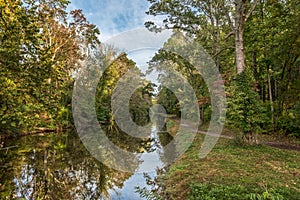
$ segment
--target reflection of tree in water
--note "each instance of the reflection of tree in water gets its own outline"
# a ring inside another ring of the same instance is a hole
[[[131,136],[119,129],[117,125],[115,125],[114,128],[109,131],[106,131],[106,134],[109,139],[112,143],[120,148],[129,152],[133,152],[140,153],[149,152],[151,148],[151,144],[152,140],[151,138],[139,138]]]
[[[178,157],[177,156],[176,143],[174,143],[174,138],[171,133],[168,132],[166,124],[166,118],[168,117],[167,113],[165,109],[162,105],[156,104],[151,109],[151,120],[156,128],[157,132],[156,137],[158,148],[161,149],[160,158],[162,162],[166,165],[168,165],[173,162],[174,158]]]
[[[109,198],[109,191],[115,187],[122,188],[124,181],[132,175],[128,173],[122,173],[108,168],[90,156],[78,139],[73,136],[58,136],[36,137],[31,137],[21,138],[13,143],[18,143],[19,148],[10,151],[7,155],[2,155],[7,159],[1,159],[1,193],[3,198],[14,199],[20,198],[31,199],[104,199]],[[5,154],[5,151],[1,151],[0,154]]]

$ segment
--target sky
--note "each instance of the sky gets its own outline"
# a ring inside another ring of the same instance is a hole
[[[146,29],[144,25],[145,21],[153,21],[159,24],[162,20],[162,16],[156,17],[150,16],[145,13],[150,7],[150,3],[146,0],[71,0],[71,4],[69,5],[68,9],[72,10],[77,9],[82,9],[86,17],[91,23],[96,25],[100,29],[100,34],[99,38],[101,42],[113,41],[121,35],[123,37],[124,33],[139,28],[143,28]],[[143,34],[134,34],[133,40],[130,43],[140,42],[144,42],[146,48],[139,48],[139,50],[133,51],[127,57],[136,62],[137,65],[145,75],[148,66],[147,62],[151,59],[158,49],[155,49],[151,43],[155,43],[153,40],[157,40],[147,33]],[[158,74],[154,71],[146,76],[146,79],[155,83],[158,84],[157,79]],[[164,42],[160,42],[161,48]],[[159,46],[156,41],[156,47]],[[165,34],[162,38],[166,38]],[[153,41],[149,41],[150,39],[151,37]],[[127,44],[130,45],[129,41]]]
[[[100,40],[104,41],[115,35],[125,31],[131,30],[136,28],[140,28],[144,27],[145,21],[149,21],[150,19],[155,20],[155,18],[151,16],[146,15],[145,13],[148,9],[150,5],[147,0],[71,0],[71,4],[69,5],[69,9],[82,9],[85,15],[90,22],[98,26],[101,32],[100,36]]]

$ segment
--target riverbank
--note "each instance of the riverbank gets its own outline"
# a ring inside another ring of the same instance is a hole
[[[291,150],[300,151],[300,138],[293,137],[289,137],[285,135],[281,134],[258,134],[255,136],[258,144],[260,144],[270,146],[282,149],[287,149]],[[231,128],[224,127],[220,137],[223,138],[235,140],[238,142],[237,140],[242,138],[241,133],[235,133],[237,132],[230,129]],[[175,135],[179,127],[180,118],[172,117],[167,120],[167,124],[168,130],[173,136]],[[206,135],[208,130],[209,124],[202,124],[202,125],[198,127],[198,133]],[[185,123],[187,124],[182,124],[188,129],[189,125],[186,121]],[[214,133],[210,133],[211,135],[215,135]]]
[[[167,199],[257,199],[300,199],[300,152],[298,151],[277,148],[260,144],[251,146],[245,145],[237,145],[234,140],[226,138],[220,138],[217,144],[209,155],[203,159],[198,158],[199,151],[205,135],[199,133],[186,153],[178,160],[166,169],[157,179],[157,183],[162,189],[161,195]]]
[[[66,131],[75,130],[75,127],[72,125],[68,125],[70,126],[62,127],[52,128],[38,127],[33,130],[24,132],[14,133],[0,133],[0,141],[2,140],[6,140],[14,138],[22,137],[27,136],[37,135],[41,135],[53,133],[61,133]]]

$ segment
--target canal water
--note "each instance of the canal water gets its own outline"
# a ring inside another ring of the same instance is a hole
[[[170,135],[166,132],[162,134],[157,132],[156,128],[152,126],[151,137],[147,140],[124,140],[123,137],[120,146],[133,152],[142,154],[141,158],[143,162],[134,173],[121,172],[107,167],[93,157],[89,153],[81,142],[76,132],[72,131],[59,134],[44,134],[17,138],[8,140],[3,143],[0,152],[0,199],[24,199],[28,200],[49,199],[57,200],[62,199],[87,199],[99,199],[134,200],[143,199],[136,188],[141,188],[151,189],[152,186],[147,185],[147,177],[153,179],[156,175],[156,169],[163,167],[164,164],[159,155],[163,152],[163,146],[160,141],[162,140],[166,143],[172,139]],[[122,133],[111,132],[109,137],[115,137],[116,142]]]

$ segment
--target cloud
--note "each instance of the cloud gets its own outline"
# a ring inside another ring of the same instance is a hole
[[[126,32],[139,28],[144,28],[144,23],[147,21],[153,21],[158,24],[160,24],[164,16],[157,16],[155,17],[147,15],[145,12],[149,9],[150,5],[147,0],[71,0],[71,4],[70,4],[68,9],[72,10],[75,9],[82,9],[85,15],[90,22],[98,26],[101,32],[100,37],[100,41],[104,42],[110,39],[115,39],[114,35],[117,37],[122,33],[126,35]],[[145,73],[148,67],[147,63],[152,57],[156,53],[156,49],[149,49],[147,43],[152,44],[156,42],[148,40],[155,40],[150,37],[146,34],[134,34],[134,40],[126,44],[128,45],[144,41],[146,42],[145,47],[136,51],[129,53],[128,57],[136,62],[137,66],[140,68],[143,73]],[[146,78],[154,83],[158,84],[157,80],[157,73],[153,72],[153,73],[147,75]]]
[[[124,31],[127,31],[132,29],[144,27],[145,20],[148,18],[145,13],[149,7],[150,4],[145,0],[83,0],[71,0],[71,4],[68,9],[82,9],[90,22],[98,26],[100,30],[101,34],[100,39],[105,40],[112,36]]]

